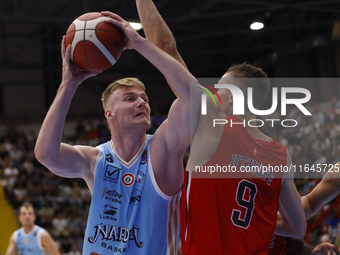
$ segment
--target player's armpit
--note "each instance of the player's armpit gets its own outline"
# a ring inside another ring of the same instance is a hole
[[[283,177],[280,193],[280,202],[279,211],[282,217],[282,221],[277,222],[275,232],[276,235],[284,236],[299,239],[303,239],[306,229],[306,221],[300,198],[294,182],[294,172],[290,172]],[[290,166],[292,164],[290,156],[287,151],[287,166]]]

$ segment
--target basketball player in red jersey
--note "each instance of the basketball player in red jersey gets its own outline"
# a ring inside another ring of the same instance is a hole
[[[297,191],[293,181],[292,173],[288,173],[282,180],[282,173],[274,174],[259,172],[256,174],[244,174],[241,179],[228,178],[204,179],[193,178],[189,177],[183,189],[181,220],[182,241],[184,254],[266,254],[275,228],[277,210],[280,208],[284,220],[277,225],[276,233],[299,238],[303,237],[305,230],[305,220]],[[228,128],[220,125],[216,128],[212,127],[211,119],[215,118],[239,121],[255,118],[250,114],[236,117],[229,115],[232,111],[232,96],[229,90],[221,89],[219,94],[223,102],[223,108],[216,108],[208,102],[208,114],[199,120],[196,132],[192,144],[189,165],[190,170],[208,163],[227,165],[234,164],[237,168],[251,164],[259,166],[263,164],[280,165],[292,164],[285,148],[274,140],[261,133],[257,128],[247,127]],[[137,5],[146,35],[149,40],[184,64],[178,53],[171,33],[154,6],[151,0],[137,0]],[[232,68],[221,78],[220,83],[225,83],[229,78],[246,77],[256,77],[267,78],[261,70],[246,64],[242,64]],[[264,100],[270,85],[264,81],[262,88],[254,91],[258,100],[256,107]],[[218,155],[213,152],[223,151],[222,155]],[[198,104],[197,110],[201,109]]]
[[[293,181],[293,173],[271,172],[265,172],[263,166],[279,166],[292,164],[290,157],[285,147],[281,144],[260,132],[257,128],[245,125],[236,124],[232,126],[227,123],[248,123],[248,120],[257,118],[251,113],[246,111],[244,116],[233,116],[233,95],[228,89],[220,89],[218,93],[222,101],[222,107],[215,107],[215,104],[208,101],[207,115],[201,115],[192,143],[190,156],[187,168],[190,172],[186,177],[187,182],[182,192],[181,222],[183,254],[267,254],[269,245],[276,226],[276,232],[297,238],[303,238],[305,231],[305,220],[299,196]],[[257,86],[253,88],[255,109],[257,109],[265,99],[270,85],[266,74],[260,69],[244,63],[232,66],[220,80],[219,84],[235,84],[245,92],[247,87],[252,87],[251,83],[245,85],[236,78],[257,78]],[[219,174],[215,176],[196,172],[196,170],[217,166],[234,166],[235,172]],[[228,120],[226,125],[212,125],[214,119]],[[237,173],[246,167],[254,167],[255,172]],[[283,221],[276,224],[277,213],[278,209],[282,213]]]
[[[308,194],[302,197],[301,196],[301,200],[305,214],[306,218],[308,219],[321,209],[324,205],[332,200],[339,194],[340,190],[340,162],[335,163],[325,175],[319,184]],[[279,236],[280,237],[275,237],[275,242],[273,243],[273,247],[269,249],[269,255],[282,255],[286,254],[293,255],[304,254],[308,255],[312,254],[323,255],[328,255],[335,254],[332,249],[336,248],[334,245],[327,243],[323,243],[315,247],[315,248],[306,244],[305,244],[303,240],[297,240],[283,237]],[[280,215],[277,219],[280,220]]]

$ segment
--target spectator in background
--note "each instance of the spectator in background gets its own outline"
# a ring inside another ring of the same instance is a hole
[[[7,165],[4,170],[3,177],[3,179],[1,183],[5,188],[5,192],[8,194],[12,193],[14,188],[15,182],[16,184],[17,177],[19,174],[19,169],[14,166],[13,162],[10,157],[7,161]]]
[[[23,183],[19,182],[17,185],[17,187],[15,187],[13,191],[14,197],[14,203],[15,207],[16,207],[22,203],[27,199],[27,189],[25,188]]]
[[[88,144],[91,146],[95,146],[99,144],[98,132],[99,131],[95,129],[94,126],[93,122],[90,119],[85,127],[87,137],[88,141]]]
[[[340,252],[340,221],[337,226],[338,233],[335,239],[334,244],[336,247],[338,252]]]
[[[62,236],[67,237],[69,236],[68,225],[69,223],[63,212],[59,212],[57,215],[57,217],[52,220],[52,224],[54,232],[54,233],[57,237],[61,237]]]
[[[44,206],[38,212],[39,217],[40,215],[40,221],[42,225],[46,228],[48,228],[52,226],[52,220],[54,219],[55,215],[55,210],[53,206],[52,208],[52,204],[50,201],[46,201]]]
[[[152,120],[150,132],[153,134],[166,118],[166,116],[162,115],[158,109],[159,108],[156,108]]]
[[[76,244],[73,244],[71,248],[71,251],[66,254],[68,255],[81,255],[81,253],[78,248]]]

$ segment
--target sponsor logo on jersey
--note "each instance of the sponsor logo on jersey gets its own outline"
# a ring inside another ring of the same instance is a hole
[[[103,209],[103,215],[100,215],[101,220],[102,219],[111,220],[117,221],[117,218],[113,216],[117,213],[118,208],[116,208],[109,204],[107,204],[103,207],[102,211]]]
[[[140,190],[137,189],[132,192],[132,196],[131,196],[129,204],[133,203],[134,205],[138,205],[141,199],[142,193]]]
[[[113,157],[111,154],[106,154],[105,158],[107,159],[105,160],[111,163],[113,163],[114,162]]]
[[[109,204],[106,204],[103,208],[103,214],[109,215],[113,215],[112,216],[116,214],[118,209],[119,208],[116,208]]]
[[[125,186],[128,187],[132,186],[135,180],[135,178],[133,174],[131,173],[125,173],[122,177],[122,181]]]
[[[116,203],[121,204],[121,199],[123,195],[115,190],[108,190],[106,187],[102,192],[101,200],[102,199],[104,199],[108,201]]]
[[[147,151],[146,149],[143,153],[142,157],[141,162],[140,164],[143,165],[147,163]]]
[[[106,178],[110,180],[117,180],[119,176],[119,171],[122,170],[118,168],[113,166],[108,165],[105,171],[104,176]]]
[[[138,235],[139,227],[138,227],[134,225],[132,229],[130,229],[126,227],[118,227],[115,225],[106,224],[108,225],[102,225],[102,223],[99,224],[95,226],[94,227],[94,235],[88,238],[88,242],[93,243],[97,242],[98,240],[101,241],[110,241],[127,243],[129,240],[133,240],[136,246],[140,248],[144,246],[144,242],[140,241]],[[103,244],[107,245],[106,243]]]
[[[146,177],[145,173],[143,171],[139,170],[137,174],[136,181],[137,183],[141,183],[144,182],[144,181]]]

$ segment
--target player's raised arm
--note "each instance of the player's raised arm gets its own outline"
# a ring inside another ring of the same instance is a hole
[[[306,221],[300,198],[294,182],[294,172],[292,171],[284,174],[281,187],[280,196],[280,204],[279,211],[282,217],[278,219],[276,226],[275,233],[277,235],[295,238],[300,239],[304,237],[306,229]],[[292,164],[292,162],[288,152],[287,153],[287,165],[289,169]]]
[[[333,199],[339,194],[340,190],[340,175],[339,170],[340,166],[340,162],[338,162],[331,167],[321,181],[310,193],[300,198],[305,212],[306,218],[310,217],[320,210],[324,205]]]
[[[189,99],[190,95],[190,81],[195,79],[187,70],[172,57],[161,50],[153,44],[148,40],[140,36],[130,25],[130,24],[118,15],[110,12],[102,12],[112,19],[107,19],[107,22],[120,27],[127,37],[127,40],[125,44],[125,49],[134,49],[150,61],[153,65],[157,67],[159,71],[163,74],[168,81],[170,86],[174,87],[174,90],[178,92],[178,98],[184,98]]]
[[[106,21],[120,27],[126,35],[128,39],[124,48],[130,49],[134,49],[151,62],[164,76],[174,91],[176,91],[177,98],[172,105],[168,115],[168,119],[164,121],[155,133],[151,147],[151,155],[155,152],[158,156],[153,158],[154,169],[157,181],[163,192],[169,195],[176,194],[182,185],[183,171],[182,163],[184,154],[190,142],[190,95],[191,97],[190,85],[195,79],[178,61],[157,47],[146,39],[141,37],[126,21],[116,14],[108,13],[108,16],[112,18]],[[182,164],[175,167],[165,166],[166,162],[171,161],[171,156],[173,161],[180,162]],[[200,92],[198,89],[196,97],[200,98]],[[161,162],[163,162],[163,167],[161,167]],[[173,169],[168,171],[168,167]]]
[[[162,50],[169,54],[169,55],[173,57],[187,69],[186,65],[184,61],[178,52],[175,39],[171,31],[160,14],[152,0],[136,0],[137,9],[143,28],[145,34],[147,39],[152,43]]]
[[[61,45],[61,53],[63,61],[63,68],[62,81],[60,85],[55,98],[45,118],[38,136],[34,152],[35,152],[36,158],[51,171],[59,176],[68,177],[83,177],[87,182],[90,175],[90,155],[96,157],[95,153],[96,149],[91,147],[83,146],[71,146],[67,144],[61,143],[63,127],[70,104],[78,86],[87,78],[96,75],[96,73],[81,72],[76,70],[70,59],[71,46],[65,46],[65,38],[64,36]]]
[[[188,68],[185,63],[183,59],[178,51],[175,39],[169,27],[166,23],[163,18],[160,14],[152,0],[136,0],[137,9],[143,28],[145,35],[148,40],[159,48],[167,53],[174,58],[188,70]],[[201,100],[199,100],[199,96],[192,95],[190,105],[191,109],[197,109],[197,112],[191,111],[191,130],[190,132],[192,137],[194,135],[196,128],[196,124],[198,120],[198,112],[201,107]],[[200,91],[195,88],[201,86],[198,82],[195,86],[194,90]],[[177,96],[176,90],[171,87],[175,95]],[[197,119],[194,117],[197,116]]]

